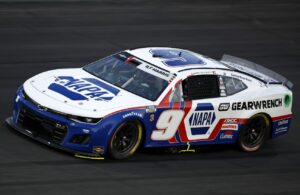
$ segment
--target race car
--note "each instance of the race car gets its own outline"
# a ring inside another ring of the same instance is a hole
[[[16,130],[42,143],[71,153],[78,157],[95,158],[102,158],[108,156],[114,159],[122,159],[127,158],[134,154],[139,147],[187,147],[204,144],[237,144],[243,151],[250,152],[258,151],[267,139],[278,137],[288,132],[292,116],[292,83],[284,77],[264,67],[246,60],[228,55],[224,55],[220,61],[215,60],[188,50],[163,47],[150,47],[125,50],[91,63],[82,68],[62,69],[53,70],[41,73],[29,79],[18,89],[15,97],[12,116],[6,119],[7,123]]]

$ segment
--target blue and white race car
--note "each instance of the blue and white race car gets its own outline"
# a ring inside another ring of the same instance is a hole
[[[282,76],[264,67],[236,57],[225,55],[218,61],[212,59],[193,52],[181,49],[156,47],[157,48],[142,48],[123,51],[99,60],[80,68],[51,70],[37,75],[27,80],[18,90],[14,100],[14,107],[12,116],[5,121],[16,130],[34,139],[50,146],[70,152],[80,157],[99,158],[109,156],[115,159],[124,159],[134,154],[138,147],[174,147],[204,144],[230,144],[237,143],[242,150],[249,152],[257,151],[267,139],[277,137],[288,132],[292,116],[292,83]]]

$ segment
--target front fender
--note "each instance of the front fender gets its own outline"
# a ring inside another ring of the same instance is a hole
[[[146,118],[149,118],[147,112],[146,114],[145,108],[140,108],[136,109],[131,109],[117,112],[104,117],[100,123],[99,129],[95,137],[97,137],[99,145],[104,148],[104,154],[106,154],[109,146],[110,141],[115,131],[120,125],[126,121],[135,120],[137,120],[141,122],[141,123],[145,128],[149,128],[145,123]],[[148,131],[144,128],[145,132],[147,132]]]

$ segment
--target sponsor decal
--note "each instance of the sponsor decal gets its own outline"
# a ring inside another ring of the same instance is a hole
[[[233,132],[231,131],[225,131],[225,132],[220,134],[220,139],[232,139],[233,137]]]
[[[221,128],[223,130],[238,130],[238,124],[223,124]]]
[[[171,75],[169,73],[159,69],[153,66],[147,65],[145,65],[145,68],[149,70],[151,70],[166,77],[169,77]]]
[[[193,128],[202,127],[206,127],[210,125],[211,125],[214,120],[214,112],[200,111],[196,111],[198,112],[193,113],[190,121],[190,126]]]
[[[145,109],[146,109],[146,113],[155,113],[157,109],[156,106],[152,105],[148,106],[146,106]]]
[[[221,111],[227,111],[230,107],[230,103],[221,103],[219,106],[218,110]]]
[[[162,62],[166,65],[176,67],[174,66],[193,65],[205,64],[203,60],[198,57],[191,52],[185,51],[185,50],[165,49],[153,49],[155,50],[150,50],[150,53],[155,57],[164,59]]]
[[[284,102],[285,107],[289,107],[292,101],[292,99],[290,95],[285,95]]]
[[[96,100],[112,100],[120,91],[120,90],[109,85],[97,79],[93,78],[75,78],[71,76],[60,76],[56,78],[56,79],[53,83],[49,85],[48,89],[60,94],[70,99],[75,101],[91,99]]]
[[[283,133],[284,132],[288,131],[288,127],[286,126],[282,127],[277,127],[275,130],[275,134]]]
[[[194,135],[201,134],[205,134],[208,130],[215,120],[216,116],[215,115],[214,109],[212,105],[213,104],[205,104],[199,103],[201,104],[198,104],[195,110],[191,115],[189,119],[189,125],[191,129],[192,134]]]
[[[228,118],[226,119],[225,119],[223,124],[222,125],[221,129],[224,130],[234,130],[234,131],[238,130],[238,122],[236,118]]]
[[[149,121],[152,122],[155,120],[155,116],[156,115],[152,114],[149,116]]]
[[[273,135],[277,135],[275,136],[286,133],[289,129],[290,124],[291,120],[291,118],[284,118],[273,122]]]
[[[275,130],[275,134],[282,133],[288,131],[289,123],[290,120],[288,119],[285,119],[277,121],[277,125],[274,126],[276,126]]]
[[[171,81],[173,79],[175,75],[154,66],[147,64],[143,63],[145,64],[140,64],[142,65],[137,66],[137,68],[146,72],[153,75],[165,80]]]
[[[224,124],[237,124],[237,119],[235,118],[227,118],[226,120],[225,118]]]
[[[288,119],[284,119],[280,121],[278,121],[278,125],[280,126],[281,125],[285,125],[289,123],[289,120]]]
[[[142,118],[143,118],[142,114],[140,113],[134,112],[130,112],[125,114],[121,117],[124,119],[128,117],[135,116]]]
[[[271,108],[280,107],[282,106],[282,98],[277,98],[279,99],[267,100],[258,101],[240,102],[236,102],[232,103],[232,110],[248,110],[267,109]]]

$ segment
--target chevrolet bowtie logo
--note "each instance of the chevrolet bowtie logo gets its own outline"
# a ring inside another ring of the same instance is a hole
[[[47,111],[49,109],[41,105],[37,105],[37,108],[42,111]]]

